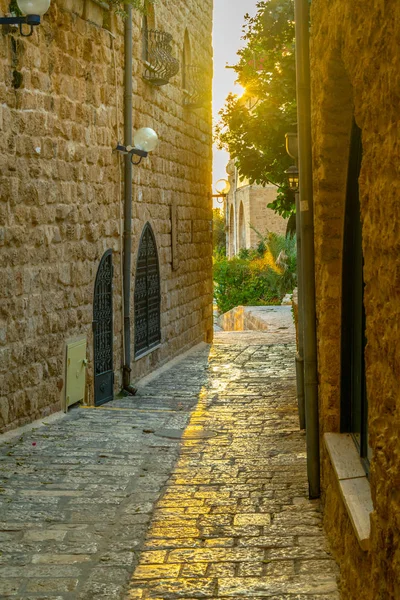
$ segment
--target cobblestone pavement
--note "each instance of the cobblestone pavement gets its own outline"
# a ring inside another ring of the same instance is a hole
[[[0,446],[0,597],[64,600],[116,599],[263,598],[274,600],[338,600],[337,569],[328,552],[322,528],[318,502],[307,500],[304,435],[298,431],[293,361],[294,344],[261,345],[264,337],[252,332],[241,337],[217,334],[214,347],[202,346],[142,382],[137,397],[120,399],[100,409],[74,409],[63,419],[16,437]]]

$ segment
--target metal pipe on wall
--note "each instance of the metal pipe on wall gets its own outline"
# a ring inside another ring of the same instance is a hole
[[[132,175],[133,169],[130,154],[125,154],[124,159],[124,223],[123,246],[123,288],[124,300],[123,304],[124,310],[124,341],[123,389],[132,394],[137,393],[130,383],[130,377],[131,369],[130,364],[131,358],[130,303],[131,271],[132,231]],[[124,146],[132,146],[132,139],[133,87],[132,76],[133,56],[132,4],[125,4],[126,15],[124,26]]]
[[[297,320],[298,342],[298,351],[295,358],[296,364],[296,374],[297,392],[299,419],[300,429],[304,430],[306,428],[305,409],[304,384],[304,320],[303,316],[304,312],[303,299],[302,247],[301,222],[301,215],[299,197],[299,193],[295,193],[296,219],[296,234],[297,256],[297,292],[298,316]]]
[[[313,199],[312,164],[311,111],[310,68],[309,41],[309,0],[295,0],[296,59],[299,167],[300,182],[299,183],[303,269],[304,337],[304,382],[306,425],[307,467],[310,498],[317,498],[320,494],[320,464],[317,365],[316,324],[314,244]]]

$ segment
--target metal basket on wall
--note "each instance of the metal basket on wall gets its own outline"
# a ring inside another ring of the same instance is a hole
[[[146,35],[145,62],[145,71],[142,78],[156,86],[160,86],[168,84],[171,78],[179,72],[179,61],[172,56],[172,35],[158,30],[148,30]]]
[[[203,108],[207,100],[207,83],[205,70],[196,65],[187,65],[185,69],[184,90],[184,105],[191,108]]]

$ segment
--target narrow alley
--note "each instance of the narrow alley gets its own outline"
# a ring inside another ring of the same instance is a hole
[[[1,446],[0,597],[69,599],[116,598],[144,599],[213,598],[266,598],[278,600],[338,600],[337,567],[329,554],[321,522],[318,501],[307,500],[305,437],[299,430],[295,400],[294,347],[283,330],[282,341],[263,332],[217,333],[214,346],[201,345],[142,381],[136,399],[119,399],[101,409],[75,409],[62,418],[7,440]]]

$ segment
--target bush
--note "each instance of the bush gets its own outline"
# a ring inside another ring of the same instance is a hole
[[[225,257],[214,259],[214,295],[220,313],[226,312],[239,305],[255,306],[260,305],[275,305],[280,304],[285,294],[292,292],[296,284],[296,238],[287,238],[274,234],[270,234],[263,239],[264,252],[260,252],[262,245],[256,250],[242,251],[239,257],[235,257],[229,260]]]

